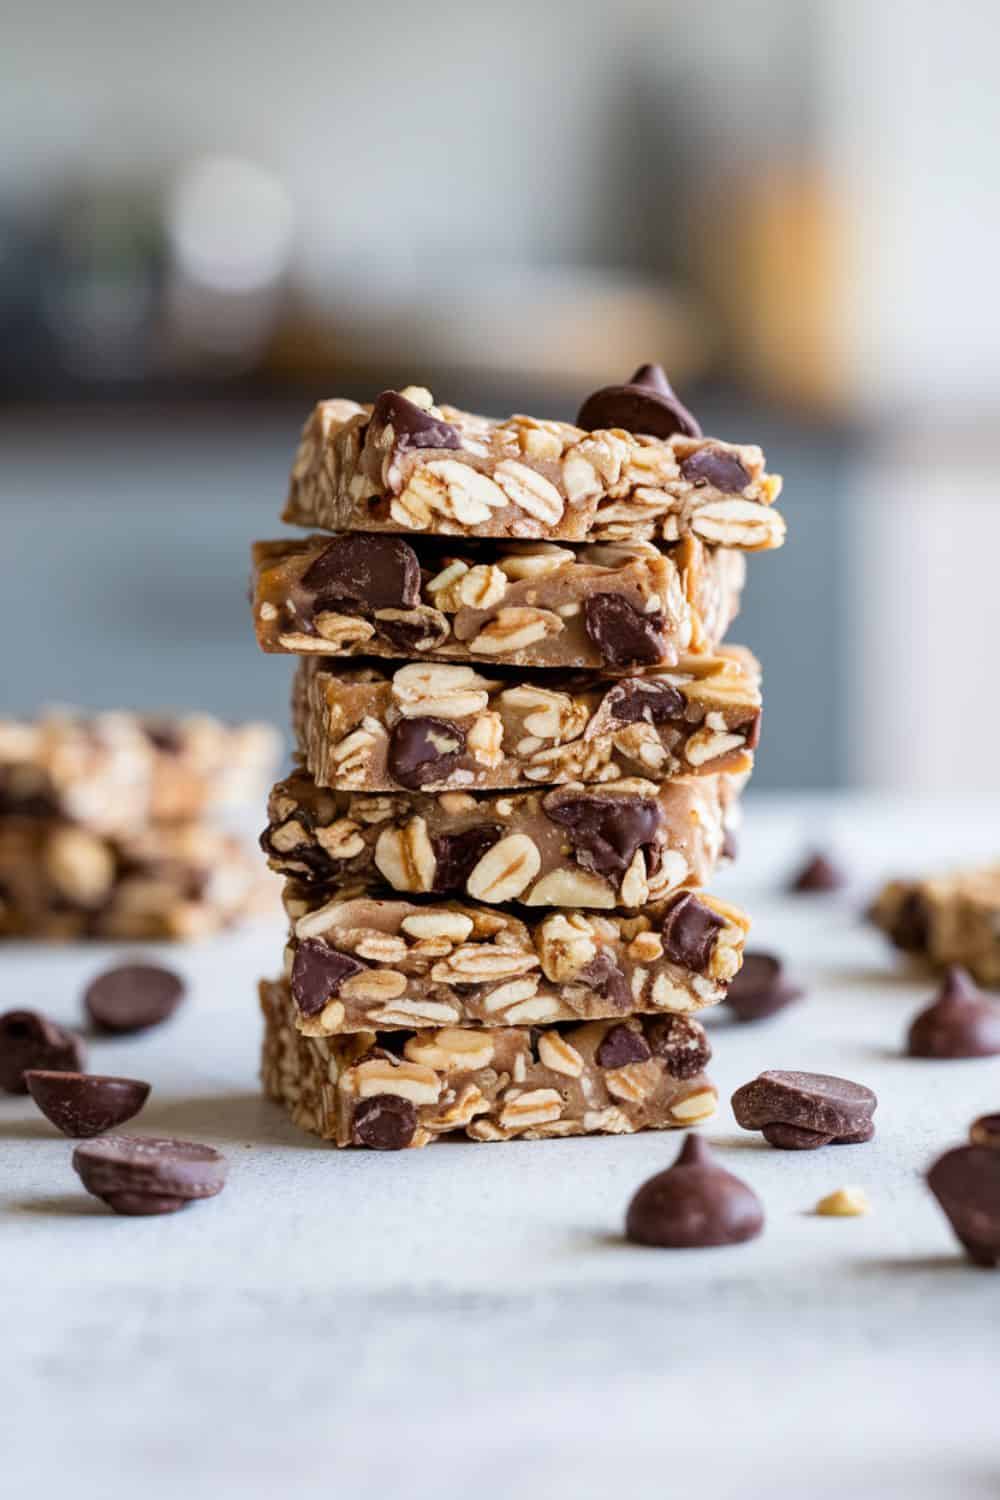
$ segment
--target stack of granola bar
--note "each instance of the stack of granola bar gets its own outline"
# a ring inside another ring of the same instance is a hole
[[[208,716],[166,717],[114,712],[86,716],[53,712],[36,721],[0,720],[0,937],[67,939],[96,938],[132,940],[199,937],[226,926],[261,901],[261,876],[243,842],[211,821],[209,816],[251,798],[273,773],[279,738],[270,726],[255,723],[231,728]]]
[[[300,763],[272,792],[263,848],[283,877],[290,930],[284,977],[260,986],[265,1020],[263,1084],[301,1126],[339,1144],[389,1149],[423,1145],[450,1131],[489,1141],[686,1126],[712,1115],[717,1096],[704,1071],[711,1049],[694,1013],[721,1000],[741,961],[747,918],[704,890],[718,862],[730,853],[739,795],[752,767],[761,714],[758,665],[745,649],[719,645],[738,609],[746,552],[780,546],[784,529],[760,449],[704,438],[657,366],[643,366],[629,382],[593,393],[573,424],[516,416],[500,423],[437,404],[424,388],[384,392],[370,407],[339,399],[320,403],[306,425],[293,470],[285,520],[330,534],[255,544],[252,608],[261,648],[299,656],[292,706]]]

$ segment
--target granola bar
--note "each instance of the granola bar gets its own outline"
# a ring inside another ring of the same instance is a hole
[[[258,642],[264,651],[352,656],[358,654],[545,667],[627,670],[639,666],[674,665],[683,651],[716,647],[737,614],[746,561],[738,550],[706,548],[693,537],[667,548],[648,542],[595,544],[574,550],[547,542],[454,545],[433,538],[423,540],[418,551],[402,536],[347,534],[255,543],[253,550],[253,613]]]
[[[629,917],[561,910],[519,919],[508,910],[481,903],[440,900],[422,903],[363,889],[342,891],[333,896],[290,881],[284,898],[292,929],[286,958],[299,1029],[314,1037],[364,1029],[417,1028],[451,1024],[497,1026],[620,1016],[632,1012],[690,1012],[719,1002],[740,965],[749,922],[742,912],[708,895],[682,891]]]
[[[272,870],[311,885],[334,885],[380,878],[396,892],[471,897],[491,904],[516,900],[527,905],[578,908],[638,907],[680,888],[704,886],[729,847],[745,773],[681,778],[659,784],[643,779],[565,786],[506,795],[452,791],[435,794],[364,795],[321,788],[301,768],[273,788],[269,801],[269,824],[260,840]]]
[[[881,891],[872,909],[872,918],[900,950],[922,956],[935,966],[960,965],[970,971],[981,984],[1000,985],[1000,864],[935,878],[890,881]]]
[[[305,1037],[297,1030],[287,982],[262,982],[259,990],[265,1022],[261,1077],[267,1095],[283,1106],[296,1125],[342,1147],[354,1145],[377,1149],[421,1147],[441,1136],[459,1132],[476,1141],[501,1141],[688,1127],[712,1117],[718,1093],[703,1072],[712,1052],[703,1028],[689,1016],[631,1018],[545,1028],[507,1027],[487,1031],[448,1027],[413,1033],[367,1031],[337,1038]]]
[[[593,673],[546,674],[534,679],[496,665],[487,676],[466,665],[415,663],[394,670],[373,662],[346,668],[320,657],[301,657],[293,690],[293,722],[300,752],[318,784],[351,791],[491,789],[547,784],[750,771],[760,730],[759,668],[752,655],[737,648],[724,648],[714,656],[686,656],[676,668],[616,679]]]
[[[725,443],[676,431],[664,438],[625,430],[614,421],[596,430],[519,415],[500,422],[436,404],[427,389],[408,386],[403,392],[385,391],[372,406],[341,399],[321,401],[306,423],[294,462],[284,520],[333,531],[389,532],[582,541],[678,540],[690,533],[711,544],[757,551],[781,545],[784,521],[771,507],[781,490],[780,477],[767,474],[760,447]]]
[[[168,824],[114,839],[65,820],[37,817],[0,817],[0,938],[155,940],[199,938],[229,925],[273,899],[270,883],[241,841],[224,832],[201,824]]]
[[[34,722],[0,719],[0,816],[66,819],[108,836],[132,833],[154,822],[186,821],[210,810],[236,805],[261,793],[278,757],[279,739],[276,731],[266,724],[226,725],[206,714],[178,717],[112,712],[88,715],[53,711]]]

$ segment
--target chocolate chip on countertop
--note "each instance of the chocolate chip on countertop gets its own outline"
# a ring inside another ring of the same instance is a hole
[[[72,1159],[73,1165],[88,1192],[106,1202],[116,1213],[133,1216],[169,1213],[184,1207],[188,1202],[217,1195],[225,1186],[227,1167],[225,1158],[213,1148],[201,1144],[166,1138],[106,1135],[75,1148]]]
[[[748,952],[744,957],[742,967],[730,983],[725,1002],[739,1022],[750,1023],[768,1018],[802,997],[802,990],[787,979],[782,960],[776,955],[764,952]]]
[[[793,892],[806,893],[833,892],[844,888],[848,883],[846,873],[835,863],[831,857],[821,852],[817,852],[808,858],[789,883],[788,889]]]
[[[713,953],[718,932],[725,926],[725,921],[719,914],[690,892],[684,892],[674,899],[662,919],[661,934],[667,956],[678,964],[700,974],[707,970]]]
[[[341,600],[373,611],[381,609],[407,609],[419,603],[421,575],[417,554],[403,538],[387,535],[344,534],[331,540],[301,576],[301,587],[317,597],[316,612]]]
[[[835,1140],[834,1136],[779,1122],[765,1124],[761,1129],[761,1133],[767,1142],[778,1149],[791,1150],[805,1150],[816,1149],[830,1144]]]
[[[617,1024],[607,1031],[596,1049],[595,1058],[598,1065],[605,1069],[616,1069],[635,1063],[645,1062],[652,1056],[651,1049],[641,1031],[635,1030],[625,1024]]]
[[[973,1145],[951,1150],[938,1160],[928,1173],[928,1184],[948,1218],[958,1239],[974,1262],[984,1267],[1000,1265],[1000,1152],[989,1147]]]
[[[750,475],[736,455],[716,447],[706,447],[692,453],[682,460],[680,466],[682,477],[696,487],[710,486],[722,493],[741,494],[750,480]]]
[[[846,1144],[869,1139],[874,1132],[872,1117],[877,1107],[877,1097],[868,1087],[835,1076],[797,1071],[768,1070],[737,1090],[732,1097],[732,1107],[738,1123],[746,1130],[762,1130],[766,1127],[783,1126]],[[787,1131],[779,1131],[774,1144],[800,1149],[809,1143],[807,1135],[797,1142]]]
[[[689,1133],[673,1166],[649,1179],[638,1189],[627,1210],[625,1233],[629,1240],[644,1245],[679,1249],[715,1247],[746,1242],[758,1236],[764,1227],[764,1211],[759,1199],[746,1183],[719,1167],[707,1145],[701,1138]]]
[[[25,1075],[29,1092],[41,1111],[65,1135],[76,1138],[92,1137],[120,1126],[140,1112],[150,1092],[151,1084],[133,1079],[83,1073],[33,1069]]]
[[[317,938],[305,938],[296,946],[290,981],[291,992],[300,1013],[304,1016],[316,1015],[335,997],[346,979],[362,971],[367,966],[351,955],[340,951]]]
[[[27,1070],[40,1069],[76,1072],[85,1067],[85,1048],[80,1037],[50,1020],[40,1013],[28,1010],[13,1010],[0,1015],[0,1089],[10,1093],[26,1094],[29,1090],[24,1075]]]
[[[970,1128],[970,1138],[971,1144],[1000,1151],[1000,1112],[979,1117]]]
[[[631,679],[617,684],[605,695],[602,706],[606,704],[613,720],[624,723],[645,722],[655,724],[668,722],[683,717],[685,710],[685,699],[679,690],[671,684],[653,680]]]
[[[949,1060],[1000,1055],[1000,1003],[989,998],[978,989],[966,971],[958,966],[950,966],[935,1000],[915,1018],[908,1032],[907,1049],[909,1056],[928,1059]]]
[[[628,869],[637,850],[652,844],[660,827],[660,809],[657,800],[636,796],[604,795],[557,788],[542,799],[543,809],[549,819],[565,829],[581,866],[596,873],[621,875]]]
[[[700,425],[675,394],[661,366],[654,364],[646,364],[639,367],[627,383],[600,388],[585,400],[577,416],[576,425],[586,431],[621,429],[630,433],[667,439],[676,434],[697,438],[701,436]]]
[[[417,1128],[417,1114],[415,1106],[410,1100],[391,1094],[378,1094],[361,1101],[355,1109],[352,1122],[352,1133],[355,1144],[378,1150],[399,1150],[409,1146]]]
[[[678,1014],[653,1020],[647,1028],[647,1036],[653,1053],[663,1060],[671,1077],[681,1080],[693,1078],[706,1067],[712,1056],[712,1048],[704,1027],[691,1017]]]
[[[105,1032],[124,1034],[149,1028],[162,1023],[174,1013],[185,993],[185,984],[177,974],[158,965],[129,963],[105,971],[92,980],[84,993],[84,1007],[93,1024]]]
[[[587,634],[599,651],[605,664],[618,668],[660,664],[664,659],[666,641],[663,631],[664,620],[661,613],[642,614],[622,595],[604,592],[588,596],[584,603],[584,621]]]
[[[386,390],[378,396],[373,406],[371,422],[376,427],[392,426],[397,449],[419,448],[458,449],[462,446],[460,431],[440,418],[435,417],[396,391]]]
[[[456,833],[437,836],[431,841],[436,863],[432,889],[434,893],[464,891],[469,876],[482,857],[502,837],[503,829],[500,825],[491,824],[473,827]]]
[[[445,780],[456,769],[465,750],[466,738],[464,731],[452,722],[432,717],[402,718],[391,731],[388,749],[388,765],[393,778],[408,790],[419,790],[425,785]]]

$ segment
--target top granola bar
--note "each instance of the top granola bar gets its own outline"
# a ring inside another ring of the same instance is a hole
[[[517,415],[502,422],[435,404],[429,391],[419,387],[383,392],[371,406],[339,398],[319,403],[306,424],[292,470],[284,520],[325,530],[409,532],[487,537],[584,541],[678,540],[692,534],[709,543],[752,551],[780,547],[786,529],[781,515],[770,507],[782,489],[780,476],[766,474],[761,448],[706,439],[673,397],[637,380],[593,395],[583,404],[578,425]]]

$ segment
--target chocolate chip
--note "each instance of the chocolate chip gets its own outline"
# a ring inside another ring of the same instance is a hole
[[[376,428],[392,426],[395,444],[398,450],[431,448],[452,450],[461,448],[461,436],[457,429],[440,418],[434,417],[396,391],[386,390],[379,395],[374,403],[371,421]]]
[[[576,982],[581,983],[598,992],[617,1009],[627,1012],[632,1006],[632,997],[630,988],[624,973],[606,949],[602,948],[576,976]]]
[[[628,681],[618,684],[605,695],[602,706],[607,706],[612,718],[620,722],[632,723],[641,721],[656,724],[663,723],[682,718],[685,712],[685,699],[678,689],[671,684],[640,679]]]
[[[606,1069],[617,1069],[631,1064],[644,1062],[652,1056],[651,1049],[641,1031],[635,1030],[625,1024],[617,1024],[607,1031],[596,1049],[595,1058],[600,1067]]]
[[[710,964],[718,932],[725,926],[725,919],[690,892],[685,892],[674,898],[662,919],[661,934],[667,956],[676,963],[695,972],[704,973]]]
[[[930,931],[930,912],[924,899],[919,891],[912,891],[903,898],[890,931],[889,936],[894,945],[903,951],[918,953],[925,952],[928,946]]]
[[[409,1146],[414,1136],[417,1125],[416,1106],[409,1100],[393,1094],[378,1094],[361,1101],[354,1110],[352,1125],[354,1143],[376,1150],[399,1150]]]
[[[317,938],[306,938],[298,943],[293,961],[290,983],[292,995],[301,1014],[307,1016],[318,1014],[337,993],[346,979],[362,971],[367,966],[349,954],[340,951]]]
[[[988,1147],[972,1145],[958,1148],[948,1152],[934,1164],[927,1176],[928,1184],[948,1218],[959,1241],[976,1264],[987,1267],[1000,1264],[1000,1152]]]
[[[587,794],[560,788],[546,795],[541,804],[550,820],[565,828],[581,867],[602,874],[621,874],[628,869],[637,850],[653,843],[661,823],[659,804],[655,800],[628,796]]]
[[[784,1123],[774,1122],[764,1125],[761,1129],[761,1133],[767,1142],[778,1149],[791,1150],[808,1150],[821,1148],[832,1143],[836,1137]]]
[[[29,1070],[25,1076],[29,1092],[41,1111],[65,1135],[76,1138],[92,1137],[119,1126],[140,1112],[150,1092],[150,1084],[139,1080],[83,1073],[46,1070]]]
[[[455,834],[441,835],[431,840],[436,862],[432,890],[436,893],[464,891],[469,876],[482,857],[502,837],[502,826],[490,824],[471,828]]]
[[[603,387],[584,400],[577,417],[576,425],[586,431],[614,429],[665,439],[677,434],[693,437],[701,437],[701,427],[673,391],[661,366],[649,364],[640,367],[626,384]]]
[[[705,1248],[746,1242],[760,1235],[764,1226],[764,1212],[759,1199],[746,1183],[719,1167],[704,1140],[689,1134],[673,1166],[649,1179],[639,1188],[628,1208],[625,1231],[627,1238],[636,1243],[665,1248]]]
[[[38,1012],[27,1010],[13,1010],[0,1015],[0,1089],[10,1093],[27,1094],[28,1086],[24,1077],[26,1071],[36,1069],[77,1072],[85,1066],[85,1054],[82,1040],[74,1033],[56,1024]]]
[[[84,1006],[92,1022],[102,1030],[118,1034],[131,1033],[161,1024],[173,1014],[185,993],[185,983],[176,973],[156,965],[134,963],[119,966],[103,972],[90,983],[84,994]]]
[[[938,1060],[959,1059],[1000,1055],[1000,1003],[990,999],[977,988],[966,971],[956,965],[948,969],[938,994],[932,1004],[917,1015],[908,1032],[907,1049],[910,1056]]]
[[[612,593],[599,593],[588,596],[584,603],[584,621],[587,634],[600,652],[605,664],[618,668],[660,664],[664,660],[666,641],[663,632],[664,621],[661,613],[641,614],[623,596]]]
[[[670,1077],[681,1080],[692,1078],[704,1070],[712,1056],[712,1048],[704,1027],[691,1017],[679,1015],[654,1019],[647,1027],[647,1037],[654,1054],[663,1060]]]
[[[870,1138],[873,1133],[872,1117],[877,1106],[876,1095],[865,1086],[834,1076],[795,1071],[772,1070],[762,1073],[754,1080],[738,1089],[732,1097],[732,1107],[738,1123],[746,1130],[762,1130],[766,1127],[784,1126],[847,1144]],[[787,1149],[794,1138],[791,1133],[782,1131],[780,1144]],[[795,1148],[809,1141],[805,1135]]]
[[[750,480],[750,475],[736,456],[720,448],[706,447],[694,452],[681,461],[680,467],[683,478],[697,487],[709,486],[723,493],[735,494],[742,493]]]
[[[401,612],[394,618],[387,618],[388,611],[381,611],[374,622],[378,634],[405,655],[435,650],[447,638],[450,628],[445,617],[439,612],[424,606],[419,606],[408,612]]]
[[[970,1140],[972,1144],[1000,1151],[1000,1113],[992,1113],[978,1118],[970,1128]]]
[[[388,750],[388,765],[393,778],[408,790],[418,790],[425,785],[446,780],[458,766],[465,749],[466,737],[464,731],[452,722],[432,717],[403,718],[391,731]]]
[[[128,1215],[151,1215],[177,1211],[191,1201],[216,1195],[224,1188],[227,1170],[225,1159],[219,1152],[205,1145],[167,1138],[108,1135],[75,1148],[72,1159],[73,1165],[88,1192],[104,1201],[117,1213]]]
[[[406,541],[396,536],[348,534],[335,537],[313,561],[300,580],[301,588],[315,597],[315,613],[344,601],[355,608],[360,607],[372,611],[383,609],[407,609],[419,603],[421,575],[416,553]]]
[[[742,967],[730,983],[725,1001],[739,1022],[750,1023],[768,1018],[802,997],[803,990],[786,979],[782,960],[774,954],[762,952],[749,952],[744,957]]]
[[[843,889],[848,883],[846,873],[826,854],[819,852],[809,857],[789,883],[789,890],[797,893],[831,892]]]

